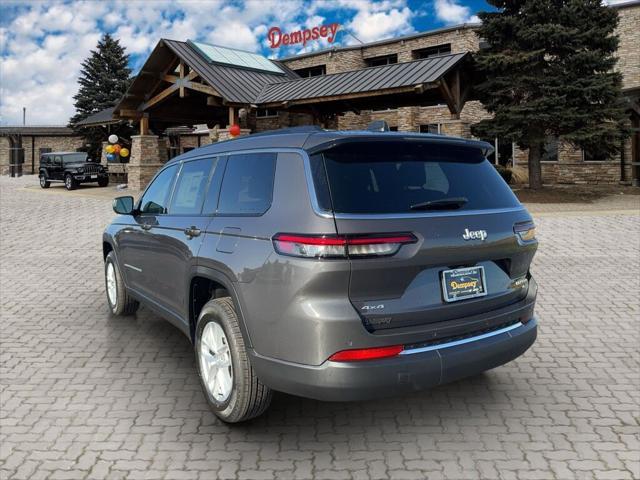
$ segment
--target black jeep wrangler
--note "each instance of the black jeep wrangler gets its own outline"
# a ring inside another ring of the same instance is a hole
[[[100,187],[106,187],[109,183],[108,171],[103,165],[93,162],[87,161],[87,153],[81,152],[49,152],[41,155],[40,160],[39,172],[40,186],[43,188],[49,188],[51,182],[63,182],[67,190],[74,190],[80,183],[97,182]]]

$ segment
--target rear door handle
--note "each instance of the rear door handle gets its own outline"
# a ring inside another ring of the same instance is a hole
[[[141,224],[141,228],[144,230],[149,230],[153,227],[152,226],[151,224],[143,224],[145,223]]]
[[[184,230],[185,235],[191,238],[199,236],[201,234],[201,230],[194,226],[189,227]]]

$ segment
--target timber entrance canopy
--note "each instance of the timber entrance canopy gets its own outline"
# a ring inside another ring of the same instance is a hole
[[[473,84],[469,53],[462,53],[439,56],[414,61],[306,78],[301,78],[282,63],[253,53],[188,41],[184,42],[163,39],[159,42],[124,96],[114,110],[114,117],[137,119],[144,119],[165,123],[235,123],[235,107],[282,109],[321,114],[334,114],[365,109],[446,103],[452,114],[459,114]]]

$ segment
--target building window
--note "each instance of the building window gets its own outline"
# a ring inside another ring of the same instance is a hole
[[[490,139],[484,138],[480,139],[489,143],[494,147],[494,151],[486,158],[493,164],[497,164],[503,166],[513,166],[513,142],[499,138],[494,138]]]
[[[441,132],[441,124],[439,123],[432,123],[430,124],[423,124],[419,126],[419,132],[421,133],[440,134]]]
[[[278,114],[277,110],[273,109],[265,108],[258,108],[256,111],[256,117],[259,118],[277,117],[279,115]]]
[[[422,59],[441,55],[445,55],[451,53],[451,44],[447,43],[413,51],[413,59]]]
[[[612,155],[601,150],[596,148],[588,148],[582,150],[583,154],[583,161],[587,162],[592,161],[608,161],[612,160]]]
[[[380,56],[366,59],[365,60],[367,67],[371,67],[389,65],[398,63],[397,54],[391,54],[389,55]]]
[[[558,137],[552,136],[548,136],[545,141],[543,149],[541,161],[553,162],[558,161],[558,149],[559,141]]]
[[[316,66],[294,70],[299,76],[305,78],[324,75],[326,74],[326,65],[319,65]]]

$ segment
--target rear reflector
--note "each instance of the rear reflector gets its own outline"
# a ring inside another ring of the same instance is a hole
[[[393,346],[363,349],[343,350],[332,355],[329,359],[330,361],[339,362],[345,362],[370,360],[394,357],[400,354],[404,349],[403,345],[397,345]]]
[[[398,252],[402,245],[417,242],[417,238],[411,233],[375,235],[343,236],[333,235],[305,235],[282,233],[278,233],[273,238],[274,247],[279,254],[309,258],[336,258],[359,257],[375,257],[393,255]]]

